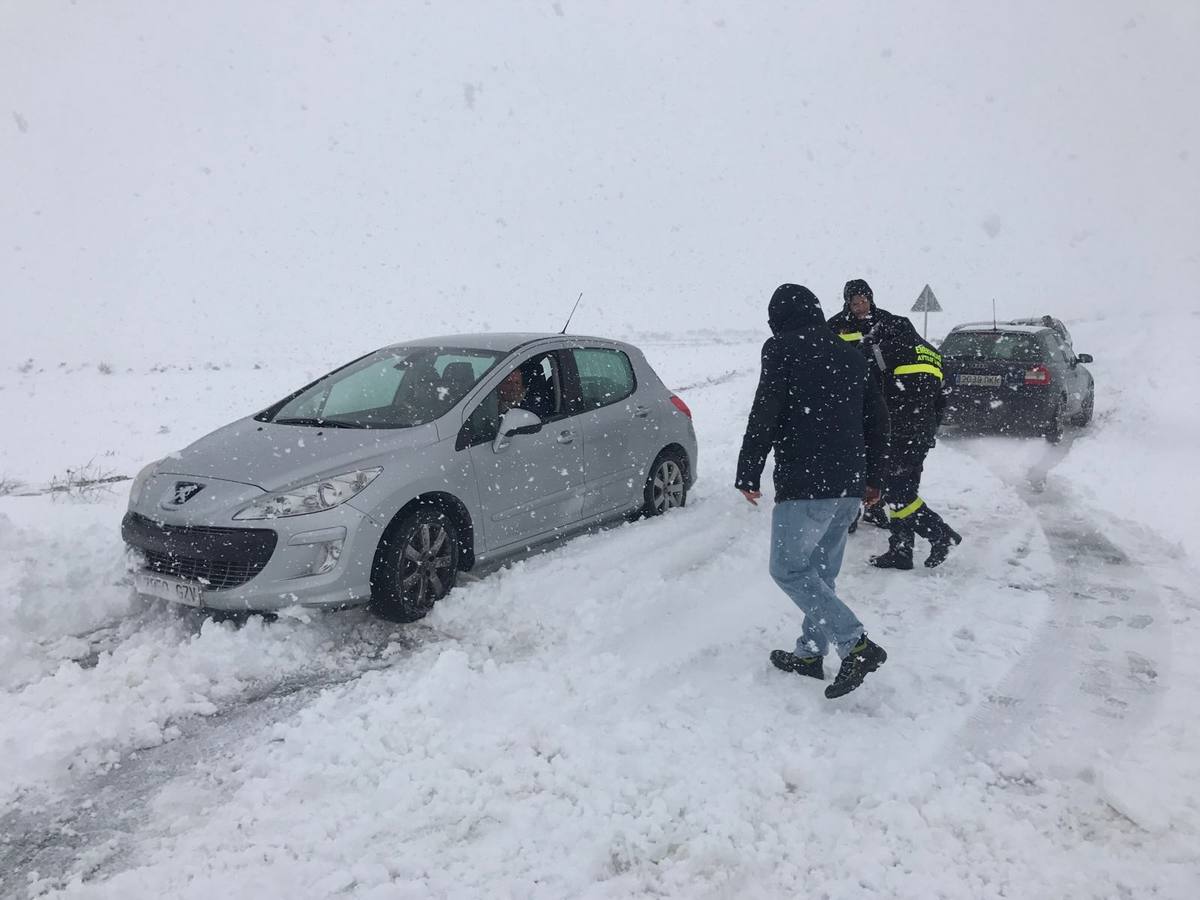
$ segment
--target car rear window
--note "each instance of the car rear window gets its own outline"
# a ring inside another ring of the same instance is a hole
[[[1045,347],[1035,334],[994,331],[973,332],[964,331],[949,334],[939,348],[944,357],[963,360],[982,359],[1021,362],[1041,362],[1045,354]]]

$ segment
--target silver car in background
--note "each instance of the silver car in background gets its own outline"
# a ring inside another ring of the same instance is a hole
[[[458,572],[621,516],[655,515],[683,505],[696,476],[697,445],[689,408],[661,382],[638,348],[607,339],[537,334],[475,334],[424,339],[376,351],[326,375],[255,415],[232,423],[146,468],[134,479],[121,531],[132,557],[137,592],[193,606],[230,611],[269,611],[291,606],[340,607],[369,601],[379,614],[404,622],[420,618],[453,587]]]

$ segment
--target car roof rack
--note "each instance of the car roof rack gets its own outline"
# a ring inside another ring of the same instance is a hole
[[[1013,320],[991,320],[964,322],[954,326],[950,331],[967,330],[983,330],[996,331],[1018,329],[1034,332],[1042,330],[1053,330],[1053,326],[1042,323],[1039,319]]]

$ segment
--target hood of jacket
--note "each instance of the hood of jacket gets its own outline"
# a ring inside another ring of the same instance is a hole
[[[807,287],[793,284],[783,284],[776,289],[770,301],[768,320],[772,333],[776,335],[786,332],[825,325],[825,318],[818,299]]]
[[[863,295],[867,296],[870,305],[871,317],[875,314],[876,308],[873,297],[873,292],[868,283],[863,279],[852,279],[845,284],[843,294],[844,300],[843,311],[848,315],[852,315],[850,312],[850,301],[852,297]]]

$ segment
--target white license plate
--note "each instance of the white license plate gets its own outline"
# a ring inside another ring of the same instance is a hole
[[[957,378],[957,384],[965,386],[976,386],[999,387],[1002,383],[1002,378],[998,375],[984,375],[960,374]]]
[[[201,607],[203,591],[200,585],[144,571],[134,573],[134,584],[137,592],[161,599],[194,607]]]

